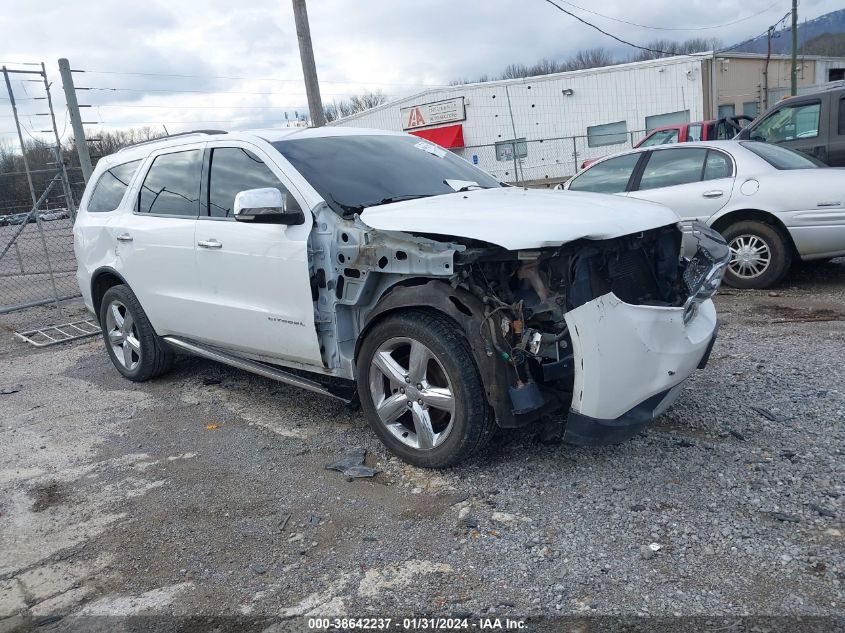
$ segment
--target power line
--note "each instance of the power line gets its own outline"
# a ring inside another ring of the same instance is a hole
[[[754,36],[733,46],[715,51],[717,53],[723,53],[731,51],[750,43],[768,33],[768,29],[775,29],[789,17],[792,11],[789,11],[780,19],[760,34]]]
[[[678,54],[675,53],[638,45],[623,39],[604,30],[598,26],[584,19],[572,12],[562,7],[552,0],[542,0],[553,6],[562,12],[574,18],[580,22],[619,42],[628,46],[642,50],[658,54],[672,56]]]
[[[302,78],[293,79],[287,78],[269,78],[247,77],[182,74],[114,71],[79,69],[74,69],[73,72],[98,74],[163,77],[185,78],[216,79],[248,81],[293,82],[302,83]],[[436,84],[412,83],[400,83],[369,81],[321,80],[321,83],[372,85],[415,87],[434,87],[447,88],[451,86]]]
[[[153,89],[110,87],[77,87],[76,90],[85,91],[126,92],[146,93],[201,94],[229,94],[262,95],[268,96],[279,95],[289,96],[296,95],[304,95],[305,93],[245,91],[213,90],[192,90],[170,89]],[[342,92],[338,93],[322,93],[334,96],[353,96],[355,92]],[[384,94],[387,98],[400,96],[398,95]]]
[[[717,29],[737,24],[758,16],[774,8],[780,2],[775,2],[764,9],[758,12],[733,21],[717,25],[685,28],[679,27],[670,27],[650,26],[606,15],[583,7],[566,0],[557,0],[561,3],[602,18],[631,26],[653,30],[670,31],[700,31]]]
[[[671,56],[676,56],[680,53],[657,49],[632,43],[608,32],[566,9],[562,7],[552,0],[543,0],[569,16],[611,38],[625,45],[642,50],[662,55]],[[761,34],[733,46],[714,52],[727,52],[740,47],[766,34],[768,29]],[[775,24],[782,22],[784,17]],[[791,12],[786,13],[787,17]]]
[[[164,105],[154,104],[156,105],[125,105],[124,104],[92,104],[97,107],[128,108],[143,108],[176,109],[187,109],[191,110],[200,109],[243,109],[276,110],[295,109],[304,107],[304,104],[281,106],[204,106]]]

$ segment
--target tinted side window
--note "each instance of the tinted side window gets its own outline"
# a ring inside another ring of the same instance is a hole
[[[713,150],[709,150],[707,154],[702,180],[709,180],[722,178],[726,178],[732,176],[732,164],[730,158],[721,152]]]
[[[774,112],[760,122],[750,133],[751,139],[774,143],[796,139],[817,137],[819,132],[820,111],[821,107],[819,102],[782,107],[783,108]]]
[[[156,157],[145,178],[139,198],[138,211],[142,213],[196,217],[199,210],[199,193],[202,163],[202,150],[190,150],[161,155]]]
[[[138,160],[116,166],[103,173],[96,184],[87,207],[88,212],[107,212],[117,209],[128,187],[130,181],[141,161]]]
[[[606,160],[592,166],[574,178],[568,189],[574,191],[584,191],[600,193],[619,193],[625,191],[629,179],[640,158],[641,153],[634,153]]]
[[[645,167],[640,183],[639,189],[641,190],[679,185],[700,181],[707,151],[705,148],[674,148],[652,152]]]
[[[237,193],[244,190],[262,188],[276,188],[285,194],[287,190],[265,164],[254,154],[243,148],[217,148],[212,150],[210,172],[208,206],[206,213],[212,217],[233,217],[234,200]],[[288,205],[294,204],[293,198],[288,198]]]
[[[839,99],[838,120],[838,135],[845,135],[845,95]]]

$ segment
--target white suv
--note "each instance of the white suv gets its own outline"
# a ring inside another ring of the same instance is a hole
[[[326,128],[228,133],[195,132],[132,146],[100,160],[83,197],[74,231],[79,283],[86,304],[99,319],[109,357],[126,379],[143,382],[169,370],[175,350],[195,354],[337,398],[359,400],[370,425],[392,452],[414,465],[439,468],[458,462],[483,446],[496,426],[516,427],[540,420],[565,422],[564,440],[581,444],[618,442],[636,433],[672,403],[685,379],[706,361],[716,336],[717,318],[712,301],[729,256],[723,240],[703,225],[683,232],[674,213],[662,205],[604,195],[509,188],[452,153],[417,137],[375,130]]]

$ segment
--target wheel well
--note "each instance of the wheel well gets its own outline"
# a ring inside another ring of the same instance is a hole
[[[107,269],[96,272],[92,280],[92,302],[97,319],[99,319],[100,306],[104,295],[108,289],[116,285],[125,284],[125,280],[113,270]]]
[[[798,256],[797,250],[790,234],[788,230],[781,220],[774,215],[768,212],[754,209],[745,209],[731,212],[720,217],[711,225],[713,229],[721,233],[731,225],[744,221],[755,221],[765,223],[774,227],[781,233],[793,252],[793,255]]]
[[[409,304],[405,305],[399,305],[382,311],[368,321],[359,334],[355,348],[355,359],[357,363],[358,355],[362,343],[367,334],[373,329],[373,327],[385,319],[390,317],[400,312],[414,311],[419,312],[426,312],[446,318],[456,326],[459,330],[463,331],[461,325],[453,316],[442,310],[437,308],[420,304]]]

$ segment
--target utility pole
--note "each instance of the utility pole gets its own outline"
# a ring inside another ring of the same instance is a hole
[[[764,69],[764,84],[762,98],[762,107],[761,111],[763,112],[767,110],[769,105],[769,68],[772,50],[772,37],[775,26],[770,26],[767,31],[767,54]]]
[[[297,34],[311,120],[314,127],[320,127],[326,124],[320,93],[312,45],[305,0],[292,0]]]
[[[797,93],[797,21],[798,17],[797,10],[797,0],[792,0],[791,20],[792,24],[791,41],[792,48],[791,53],[791,96],[795,96]]]
[[[58,62],[60,73],[73,133],[74,140],[85,183],[89,180],[93,170],[87,142],[85,136],[74,84],[69,62],[66,58],[60,58]]]

